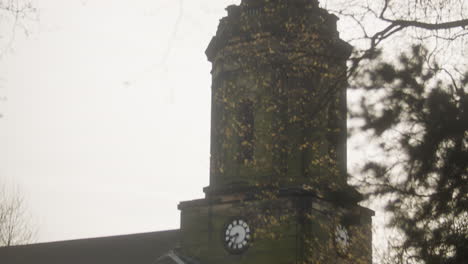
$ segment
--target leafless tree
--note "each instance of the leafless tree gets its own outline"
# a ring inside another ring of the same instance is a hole
[[[0,191],[0,246],[9,246],[30,243],[34,236],[35,231],[31,228],[30,219],[27,212],[23,196],[18,191],[12,192],[7,192],[4,186]]]
[[[19,30],[23,32],[27,35],[29,34],[28,26],[28,22],[37,19],[33,16],[38,13],[31,3],[32,0],[0,0],[0,60],[10,51],[16,36],[17,31]],[[5,95],[0,93],[0,104],[8,98]],[[0,113],[0,118],[2,118],[2,113]],[[1,83],[0,84],[0,88],[2,88]]]
[[[448,64],[450,64],[451,72],[463,72],[466,67],[463,62],[455,61],[464,50],[468,39],[468,3],[463,0],[378,0],[374,1],[360,0],[324,0],[322,4],[329,10],[338,15],[345,26],[341,31],[342,37],[356,48],[351,60],[350,75],[354,74],[361,69],[363,64],[365,65],[367,59],[372,59],[378,54],[379,50],[384,49],[385,55],[390,56],[409,49],[413,45],[423,45],[431,51],[431,59]]]
[[[5,55],[11,47],[15,39],[17,31],[20,30],[27,35],[29,34],[28,22],[36,20],[37,11],[33,5],[31,0],[0,0],[0,59]]]

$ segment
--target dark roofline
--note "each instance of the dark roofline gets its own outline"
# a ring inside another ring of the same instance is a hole
[[[115,235],[104,236],[98,237],[82,238],[65,240],[61,240],[42,242],[29,244],[19,245],[6,246],[0,247],[0,251],[6,248],[19,248],[26,247],[41,246],[45,246],[49,245],[50,246],[62,244],[71,244],[92,241],[118,240],[131,238],[136,237],[153,237],[158,235],[162,235],[168,233],[176,233],[180,231],[179,229],[172,229],[170,230],[166,230],[150,232],[134,233]]]
[[[163,231],[102,237],[48,242],[34,244],[5,247],[0,248],[0,263],[17,264],[120,264],[150,264],[155,262],[158,257],[179,246],[180,230],[169,230]]]

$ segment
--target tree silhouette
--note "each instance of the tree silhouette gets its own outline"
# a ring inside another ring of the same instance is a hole
[[[467,195],[468,175],[468,72],[460,79],[443,80],[443,69],[435,63],[427,64],[429,52],[421,46],[414,46],[410,54],[405,53],[400,56],[397,63],[389,63],[384,60],[375,60],[356,85],[367,91],[378,95],[370,98],[363,97],[359,111],[354,113],[353,117],[364,121],[361,130],[368,132],[379,141],[378,149],[385,157],[382,162],[370,161],[365,164],[362,171],[368,176],[362,180],[362,186],[370,197],[380,196],[387,199],[386,209],[392,216],[389,225],[396,228],[403,236],[400,242],[393,245],[395,250],[393,262],[404,263],[462,263],[468,256],[468,199]]]
[[[342,37],[356,47],[349,63],[348,76],[352,88],[351,93],[360,97],[361,105],[350,105],[351,115],[352,124],[361,124],[351,128],[352,137],[373,137],[371,147],[378,157],[361,165],[363,174],[354,173],[362,190],[366,192],[371,201],[379,195],[386,204],[386,210],[391,219],[389,228],[397,231],[387,242],[391,247],[387,256],[377,256],[376,261],[390,263],[455,263],[466,257],[467,242],[466,181],[466,160],[467,137],[466,116],[467,68],[463,56],[468,34],[467,1],[453,0],[417,0],[401,1],[395,0],[361,1],[330,0],[323,2],[344,21]],[[370,146],[360,146],[361,151],[367,150]]]

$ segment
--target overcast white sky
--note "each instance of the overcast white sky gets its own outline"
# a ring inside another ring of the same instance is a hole
[[[202,188],[208,185],[209,169],[209,152],[211,67],[204,54],[205,49],[216,30],[219,19],[225,15],[224,7],[241,0],[134,0],[36,0],[39,20],[30,24],[31,34],[27,37],[19,31],[10,52],[0,59],[0,110],[4,117],[0,118],[0,182],[19,187],[25,197],[34,224],[38,229],[37,242],[173,229],[179,228],[178,202],[203,197]]]

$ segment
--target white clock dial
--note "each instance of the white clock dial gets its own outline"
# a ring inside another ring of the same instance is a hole
[[[224,231],[224,244],[227,250],[232,253],[240,253],[247,249],[251,240],[251,231],[250,227],[246,221],[242,219],[234,219],[227,225]]]
[[[344,226],[340,225],[338,225],[335,230],[335,235],[334,233],[335,239],[335,244],[337,248],[338,253],[342,255],[345,255],[347,252],[349,247],[350,241],[349,235],[347,230]]]

